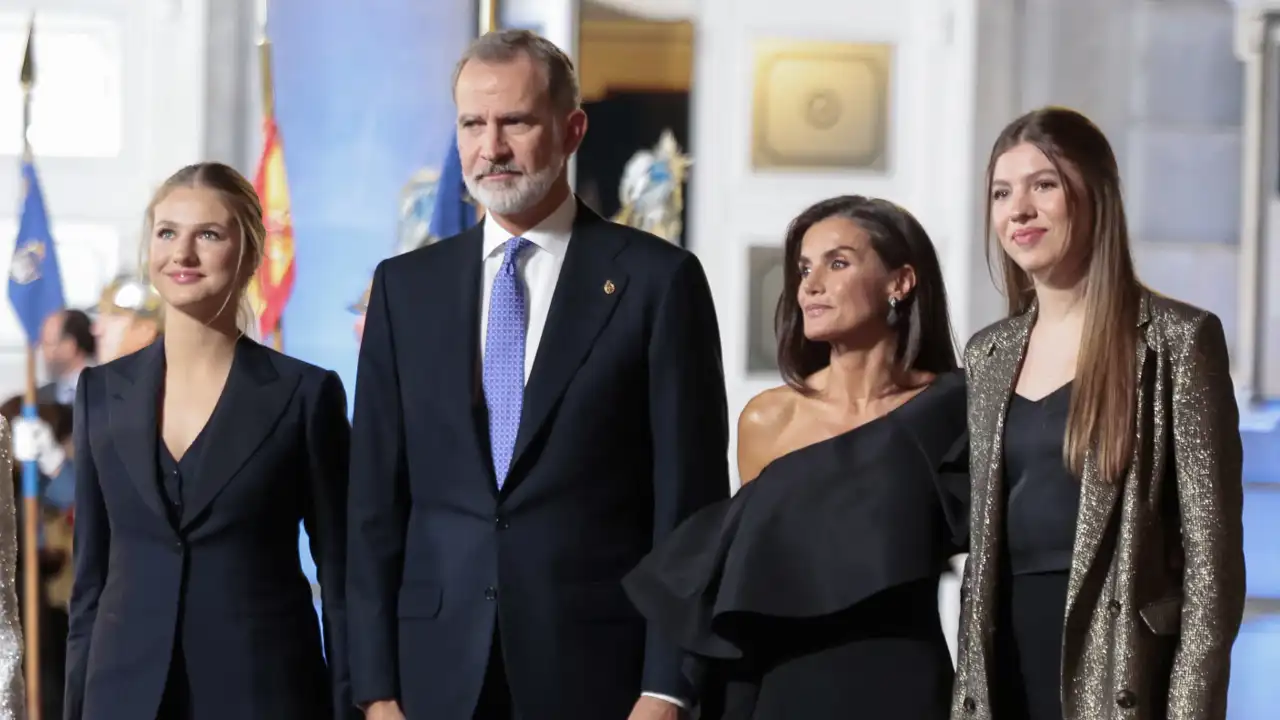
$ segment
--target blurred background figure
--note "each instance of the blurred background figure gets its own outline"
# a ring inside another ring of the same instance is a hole
[[[157,339],[163,328],[160,297],[150,283],[130,273],[122,273],[112,280],[104,289],[93,320],[93,334],[96,339],[98,360],[103,363],[145,348]]]
[[[76,385],[81,371],[95,361],[96,343],[90,319],[84,311],[72,309],[58,312],[48,316],[41,328],[39,349],[49,381],[38,389],[37,400],[42,403],[53,402],[70,405],[74,399]]]

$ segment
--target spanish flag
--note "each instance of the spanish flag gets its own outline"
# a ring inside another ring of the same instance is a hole
[[[293,287],[295,272],[294,240],[290,212],[290,204],[283,152],[278,127],[272,114],[264,119],[264,144],[254,184],[262,206],[266,234],[262,262],[249,290],[249,297],[260,325],[260,337],[264,339],[279,332],[281,318]]]

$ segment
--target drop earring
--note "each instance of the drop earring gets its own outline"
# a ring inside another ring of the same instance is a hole
[[[900,320],[899,309],[900,300],[896,297],[889,297],[889,310],[887,316],[887,321],[890,326],[896,326]]]

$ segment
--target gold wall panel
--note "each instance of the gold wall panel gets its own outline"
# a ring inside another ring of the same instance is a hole
[[[754,169],[850,169],[883,172],[888,168],[888,157],[893,46],[885,43],[842,43],[799,41],[761,40],[756,42],[751,161]]]

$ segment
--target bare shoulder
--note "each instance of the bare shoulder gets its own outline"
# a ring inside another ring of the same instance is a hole
[[[790,387],[781,386],[761,392],[748,402],[741,414],[738,423],[738,459],[740,477],[744,484],[754,479],[764,467],[782,454],[779,440],[785,430],[794,419],[801,395]]]

